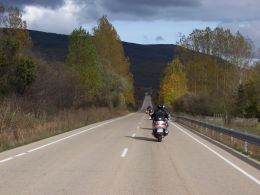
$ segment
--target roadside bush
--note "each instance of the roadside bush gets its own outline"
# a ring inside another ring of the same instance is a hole
[[[76,73],[67,71],[63,64],[58,63],[54,63],[51,65],[46,62],[42,60],[38,60],[37,76],[35,81],[30,88],[26,94],[27,98],[31,100],[34,106],[31,107],[34,108],[34,112],[41,112],[54,113],[61,109],[65,109],[73,107],[77,108],[84,104],[85,93],[84,88],[80,82],[78,78]]]
[[[177,112],[183,112],[194,115],[212,115],[212,106],[211,108],[212,101],[205,95],[197,95],[193,93],[185,93],[185,94],[178,98],[175,102],[173,106],[174,111]]]

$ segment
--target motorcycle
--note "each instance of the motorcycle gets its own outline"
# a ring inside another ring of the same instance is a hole
[[[151,116],[153,112],[153,109],[149,108],[151,109],[146,109],[145,112],[145,114],[147,114]]]
[[[168,135],[168,131],[167,129],[168,123],[167,119],[160,117],[153,119],[153,136],[159,141],[157,142],[161,142],[163,137],[167,136]]]

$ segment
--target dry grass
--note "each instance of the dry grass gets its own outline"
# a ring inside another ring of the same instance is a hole
[[[233,118],[230,125],[225,125],[223,119],[221,118],[209,117],[205,117],[197,116],[196,119],[204,121],[209,123],[228,128],[233,129],[246,133],[255,135],[260,136],[260,122],[256,121],[258,120],[254,118],[248,118],[250,119],[244,118]]]
[[[77,128],[100,121],[101,121],[128,113],[125,111],[113,111],[107,108],[101,108],[77,109],[79,110],[72,109],[60,111],[55,115],[49,116],[43,113],[39,114],[31,113],[26,113],[18,107],[6,102],[2,102],[0,105],[0,152],[8,149],[28,143],[45,138],[68,131]]]

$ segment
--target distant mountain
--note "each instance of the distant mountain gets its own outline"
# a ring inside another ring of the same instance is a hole
[[[123,46],[125,51],[126,56],[129,58],[131,64],[130,69],[133,74],[136,88],[150,88],[155,89],[159,87],[160,76],[163,69],[166,64],[173,59],[174,55],[174,50],[176,46],[171,44],[145,45],[123,42]],[[58,34],[41,32],[37,31],[30,31],[34,46],[33,49],[38,55],[42,56],[45,60],[50,61],[59,61],[64,62],[67,52],[69,39],[68,35],[62,35]]]

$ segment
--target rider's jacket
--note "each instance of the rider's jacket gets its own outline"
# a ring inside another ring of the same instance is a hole
[[[151,117],[154,121],[156,118],[162,118],[170,120],[169,119],[169,113],[167,113],[167,111],[163,109],[157,109],[151,116]]]

